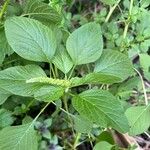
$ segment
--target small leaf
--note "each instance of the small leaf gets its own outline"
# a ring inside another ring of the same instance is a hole
[[[0,89],[0,105],[1,105],[6,101],[8,97],[12,95],[11,93],[1,88]]]
[[[30,17],[38,20],[42,22],[48,22],[57,24],[61,22],[62,18],[60,14],[58,14],[58,12],[53,8],[47,4],[39,1],[37,0],[27,0],[25,5],[24,8],[24,13],[30,15]]]
[[[63,73],[67,74],[73,66],[72,60],[71,59],[67,52],[63,46],[60,46],[56,52],[54,59],[52,61],[56,67],[62,71]]]
[[[77,114],[74,118],[74,126],[75,130],[79,133],[90,133],[91,129],[92,131],[93,123],[92,122],[82,116],[78,115]]]
[[[130,128],[129,134],[132,135],[136,135],[140,134],[144,132],[149,128],[150,124],[150,105],[149,106],[145,106],[129,107],[131,108],[127,109],[126,114],[127,117],[129,122]]]
[[[144,73],[145,79],[146,77],[149,81],[150,79],[150,56],[146,54],[142,54],[138,55],[140,56],[140,64]]]
[[[101,29],[99,25],[95,23],[90,23],[86,24],[76,30],[68,37],[66,45],[67,49],[67,50],[72,59],[74,64],[77,65],[90,63],[96,61],[101,55],[103,47],[103,43]]]
[[[130,76],[133,75],[133,71],[132,64],[128,57],[125,55],[117,51],[113,50],[105,50],[102,55],[99,60],[97,60],[95,67],[94,72],[100,73],[104,75],[106,75],[106,77],[112,76],[113,77],[113,75],[116,80],[116,78],[120,78],[120,80],[118,81],[124,80]],[[113,78],[111,79],[113,80]],[[106,78],[105,79],[106,81]]]
[[[46,85],[44,86],[35,92],[34,97],[39,100],[42,101],[48,102],[52,101],[57,100],[64,94],[64,88],[58,86],[54,86]]]
[[[110,144],[107,142],[103,141],[98,143],[94,146],[93,150],[112,150],[110,149],[114,146]]]
[[[10,93],[17,95],[24,96],[32,96],[36,90],[38,90],[42,85],[43,84],[35,83],[27,84],[26,81],[27,80],[31,78],[38,77],[46,77],[46,75],[44,71],[38,66],[34,65],[27,65],[25,66],[21,66],[11,67],[2,71],[0,71],[0,87],[2,87],[2,88]]]
[[[101,73],[89,73],[89,74],[81,78],[77,77],[72,78],[71,81],[72,84],[71,85],[72,87],[88,84],[109,84],[116,83],[121,81],[121,79],[117,77],[112,75],[108,75]]]
[[[9,55],[13,53],[13,51],[11,47],[9,45],[6,38],[5,33],[3,29],[0,29],[0,38],[1,36],[0,41],[0,64],[2,64],[6,55]]]
[[[3,150],[37,150],[38,148],[37,138],[36,133],[33,127],[33,124],[29,123],[31,124],[26,124],[18,126],[15,126],[7,127],[0,131],[0,149]]]
[[[99,0],[105,4],[109,5],[113,5],[113,4],[117,3],[117,0]]]
[[[0,129],[1,129],[12,124],[14,121],[14,117],[12,117],[12,112],[9,111],[5,109],[0,109]]]
[[[107,91],[96,89],[91,89],[93,90],[88,90],[74,97],[72,102],[74,107],[80,114],[80,115],[85,117],[86,118],[91,120],[91,121],[104,127],[106,127],[110,126],[120,132],[127,132],[129,128],[127,119],[124,114],[124,111],[120,103],[112,94]]]
[[[21,17],[13,17],[5,21],[5,29],[6,35],[8,42],[14,51],[19,55],[24,58],[28,60],[36,61],[51,62],[52,59],[55,53],[57,45],[56,38],[54,34],[51,29],[45,26],[39,22],[35,20],[27,18]]]

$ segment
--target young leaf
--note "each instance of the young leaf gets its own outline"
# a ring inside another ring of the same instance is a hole
[[[9,55],[13,53],[13,51],[11,47],[9,45],[6,38],[5,33],[3,29],[0,29],[0,64],[2,64],[4,60],[5,56],[5,55]]]
[[[30,15],[30,17],[38,20],[45,23],[45,22],[47,23],[48,22],[57,24],[61,22],[62,18],[60,14],[58,14],[58,12],[53,8],[47,4],[36,0],[27,0],[27,1],[24,7],[24,13]]]
[[[27,84],[26,81],[27,80],[31,78],[38,77],[46,77],[46,75],[44,71],[38,66],[34,65],[28,65],[24,66],[21,66],[11,67],[2,71],[0,71],[0,87],[1,87],[5,90],[13,94],[23,96],[32,96],[36,90],[38,90],[42,85],[38,83],[35,83]]]
[[[9,111],[5,109],[0,109],[0,129],[1,129],[12,124],[14,122],[14,118],[12,116],[12,112]]]
[[[127,132],[129,128],[127,118],[125,117],[123,109],[120,103],[112,94],[107,91],[97,89],[93,89],[84,92],[74,97],[72,101],[73,103],[74,108],[79,112],[81,116],[83,116],[88,119],[89,119],[93,122],[102,126],[106,127],[110,126],[117,130],[117,131],[125,133],[126,132]]]
[[[148,78],[146,79],[150,80],[150,56],[146,54],[140,54],[140,64],[142,68],[145,78]]]
[[[142,133],[147,130],[150,125],[150,105],[149,106],[145,106],[129,107],[131,108],[127,109],[126,114],[127,117],[129,122],[130,128],[129,134],[132,135],[137,135]]]
[[[66,45],[68,53],[69,53],[72,59],[74,64],[77,65],[90,63],[96,61],[101,55],[103,47],[103,42],[102,38],[101,29],[99,25],[95,23],[90,23],[83,25],[83,26],[76,30],[68,37]]]
[[[109,77],[109,75],[113,77],[114,76],[116,78],[120,78],[120,80],[118,81],[124,80],[128,77],[132,75],[133,74],[133,70],[131,62],[127,56],[117,51],[113,50],[107,50],[103,51],[103,52],[100,58],[101,59],[98,59],[95,65],[94,73],[95,72],[100,73],[104,75],[106,75],[106,77]]]
[[[98,143],[94,146],[93,150],[112,150],[110,149],[114,146],[109,143],[104,141],[102,141]]]
[[[27,18],[21,17],[13,17],[5,21],[5,29],[6,35],[8,42],[15,52],[22,57],[28,60],[36,61],[51,62],[52,59],[55,53],[57,45],[56,42],[56,38],[54,34],[51,29],[45,26],[39,22],[35,20]]]
[[[71,59],[66,50],[63,46],[60,46],[56,52],[54,59],[52,61],[58,69],[60,69],[63,73],[67,74],[65,73],[68,73],[73,66],[72,60]]]
[[[11,93],[1,88],[0,89],[0,105],[1,105],[6,101],[8,97],[12,95]]]
[[[121,81],[121,79],[117,77],[112,75],[108,75],[101,73],[89,73],[89,74],[81,78],[77,77],[72,78],[71,81],[71,85],[72,87],[88,84],[109,84],[116,83]]]
[[[54,86],[46,85],[42,87],[38,90],[38,91],[34,93],[34,97],[39,100],[42,101],[48,102],[52,101],[57,100],[64,94],[64,88],[63,88],[59,86]]]
[[[31,124],[26,124],[18,126],[13,126],[4,128],[1,132],[0,130],[0,149],[3,150],[37,150],[38,148],[37,138],[36,133],[33,127],[33,124],[29,123]]]

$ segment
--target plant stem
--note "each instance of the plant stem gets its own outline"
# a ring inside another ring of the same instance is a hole
[[[133,5],[134,0],[131,0],[130,3],[129,12],[127,22],[125,22],[125,26],[123,36],[124,40],[126,38],[129,26],[132,13]]]
[[[53,77],[56,78],[55,72],[53,66],[51,62],[50,64],[50,73],[52,70]]]
[[[3,15],[5,12],[10,1],[11,0],[6,0],[4,4],[0,13],[0,21],[2,19]]]
[[[77,133],[74,144],[73,145],[73,150],[76,150],[76,148],[79,142],[80,136],[81,138],[81,133]]]
[[[51,102],[48,103],[43,107],[39,113],[35,118],[33,121],[33,124],[35,122],[44,111]]]
[[[121,0],[118,0],[114,6],[109,8],[111,9],[110,10],[105,20],[105,22],[106,24],[109,20],[116,7],[117,7]]]
[[[71,70],[70,74],[68,78],[69,80],[71,78],[74,70],[76,66],[74,65]]]
[[[138,74],[141,80],[142,85],[143,89],[144,96],[145,100],[145,104],[147,107],[148,103],[148,100],[146,90],[144,83],[143,77],[142,76],[140,72],[135,68],[134,69]]]
[[[67,113],[68,114],[69,112],[67,101],[66,95],[65,94],[63,100],[65,109]],[[73,122],[71,117],[70,116],[70,115],[66,115],[68,116],[68,121],[69,119],[72,130],[74,136],[75,134],[73,128]]]

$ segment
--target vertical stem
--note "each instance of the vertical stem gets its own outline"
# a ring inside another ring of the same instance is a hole
[[[70,79],[76,66],[74,65],[72,68],[69,76],[68,79]]]
[[[68,114],[69,114],[69,110],[67,102],[67,98],[65,94],[63,100],[65,109]],[[74,136],[75,134],[73,128],[73,122],[71,117],[69,116],[71,115],[68,115],[68,119],[70,122],[73,134]]]
[[[0,13],[0,21],[2,19],[3,15],[4,14],[6,10],[10,0],[6,0],[4,4]]]
[[[55,72],[53,66],[51,62],[50,64],[50,69],[52,72],[54,78],[56,78]]]
[[[126,38],[129,26],[129,22],[124,24],[126,25],[125,26],[123,34],[123,39],[125,39]]]
[[[114,6],[109,8],[111,9],[110,10],[105,20],[105,22],[106,24],[109,20],[116,7],[117,7],[121,0],[118,0]]]
[[[131,0],[130,2],[129,13],[127,21],[127,24],[125,21],[125,26],[123,36],[124,40],[126,38],[129,26],[130,22],[130,19],[132,14],[133,4],[134,0]]]
[[[76,150],[76,148],[78,144],[79,140],[81,136],[81,133],[77,133],[74,144],[73,145],[73,150]]]
[[[148,100],[146,90],[144,83],[144,82],[143,78],[141,74],[138,70],[134,68],[134,69],[138,74],[141,80],[142,85],[143,89],[144,96],[145,100],[145,104],[147,107],[148,103]]]

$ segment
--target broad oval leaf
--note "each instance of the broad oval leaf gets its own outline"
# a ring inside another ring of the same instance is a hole
[[[56,38],[54,34],[51,29],[45,26],[39,22],[35,20],[27,18],[21,17],[13,17],[5,21],[5,30],[7,39],[9,44],[16,53],[22,57],[28,60],[37,61],[47,62],[51,62],[52,59],[55,53],[57,45]]]
[[[107,91],[97,89],[93,89],[84,92],[74,97],[72,102],[75,109],[83,116],[95,123],[105,127],[111,126],[112,127],[118,131],[123,133],[127,132],[129,128],[127,119],[124,114],[124,111],[120,103],[112,94]]]
[[[57,100],[64,94],[64,88],[59,86],[54,86],[46,85],[42,87],[34,93],[35,100],[36,99],[42,101],[48,102],[52,101]]]
[[[25,15],[30,15],[30,17],[38,20],[45,23],[52,23],[57,24],[61,22],[62,18],[60,14],[53,8],[49,5],[45,3],[41,2],[38,0],[27,0],[24,7],[24,11]]]
[[[38,83],[33,83],[27,84],[26,81],[27,80],[31,78],[38,77],[46,77],[46,75],[44,71],[38,66],[34,65],[28,65],[24,66],[21,66],[11,67],[2,71],[0,71],[0,87],[1,87],[5,90],[13,94],[23,96],[32,96],[36,90],[38,90],[42,85]]]
[[[68,52],[72,59],[74,64],[77,65],[90,63],[96,61],[101,55],[103,47],[103,43],[101,31],[100,25],[99,25],[95,23],[89,23],[82,26],[76,30],[68,37],[66,45],[67,49]]]
[[[129,122],[130,127],[129,134],[132,135],[137,135],[142,133],[146,131],[147,131],[148,127],[149,129],[150,123],[150,105],[149,106],[145,106],[129,107],[131,108],[127,109],[126,114],[127,117]]]
[[[109,77],[110,75],[113,79],[113,75],[115,79],[117,78],[119,79],[118,82],[124,80],[130,76],[133,75],[133,67],[131,62],[129,58],[125,55],[117,51],[113,50],[104,50],[101,56],[96,62],[94,72],[103,74],[104,76],[108,77],[108,81],[110,79]]]
[[[56,67],[62,71],[62,72],[66,74],[67,73],[68,73],[73,66],[73,63],[65,48],[62,46],[60,46],[56,52],[54,59],[52,61]]]
[[[38,148],[37,138],[36,133],[34,129],[33,124],[29,123],[31,124],[19,125],[21,126],[15,126],[7,127],[0,131],[0,149],[3,150],[37,150]]]

